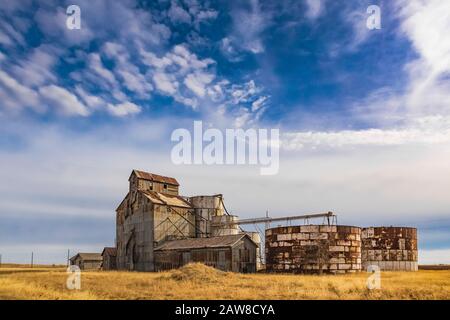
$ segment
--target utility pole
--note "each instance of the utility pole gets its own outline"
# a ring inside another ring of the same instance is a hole
[[[68,249],[67,254],[67,265],[69,268],[70,264],[70,249]]]
[[[31,255],[31,268],[33,268],[33,264],[34,260],[33,262],[34,258],[34,252],[32,252]]]
[[[268,221],[266,222],[265,227],[266,230],[270,228],[269,213],[268,209],[267,211],[266,209],[266,217]]]

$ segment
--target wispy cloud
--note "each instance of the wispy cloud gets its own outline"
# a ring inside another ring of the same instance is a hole
[[[305,148],[319,149],[328,148],[349,148],[372,146],[420,145],[445,144],[450,143],[450,117],[436,116],[431,116],[422,118],[416,118],[406,125],[390,128],[379,128],[355,130],[327,131],[318,131],[296,132],[285,133],[284,137],[283,146],[289,150],[299,150]]]
[[[315,19],[319,17],[323,12],[325,9],[325,0],[306,0],[307,9],[306,13],[306,17],[310,19]]]
[[[243,3],[232,11],[233,27],[231,34],[221,40],[222,42],[221,46],[223,54],[232,60],[237,61],[241,59],[240,56],[241,52],[250,52],[254,54],[258,54],[264,52],[265,48],[262,36],[263,31],[271,24],[272,13],[269,11],[263,11],[259,0],[248,0]]]

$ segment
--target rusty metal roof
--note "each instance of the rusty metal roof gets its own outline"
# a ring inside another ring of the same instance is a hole
[[[178,182],[175,178],[163,176],[143,171],[138,170],[134,170],[133,169],[132,174],[134,173],[138,178],[146,180],[159,182],[177,186],[179,186]]]
[[[78,256],[80,256],[82,260],[97,261],[102,261],[103,259],[101,254],[99,253],[79,253],[77,254],[71,258],[70,259],[71,261],[75,259]]]
[[[117,255],[117,251],[115,247],[105,247],[101,255],[104,256],[105,254],[111,256],[115,256]]]
[[[144,191],[138,191],[143,193],[149,200],[156,204],[172,206],[172,207],[191,208],[192,208],[192,205],[182,197],[181,196],[166,194],[148,190]]]
[[[206,238],[191,238],[179,240],[166,241],[161,245],[155,248],[155,251],[173,250],[192,249],[211,248],[232,247],[239,241],[243,238],[246,237],[253,242],[249,236],[245,234],[239,234],[235,235],[231,235],[221,236]]]

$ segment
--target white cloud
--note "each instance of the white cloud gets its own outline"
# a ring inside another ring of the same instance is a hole
[[[24,45],[25,41],[22,35],[18,32],[9,24],[5,21],[0,21],[0,43],[6,46],[7,47],[20,45]]]
[[[19,61],[18,65],[13,66],[12,70],[16,77],[20,79],[21,82],[29,86],[40,86],[44,84],[48,84],[50,82],[56,82],[57,79],[55,75],[52,71],[52,68],[56,65],[58,50],[53,47],[46,45],[42,45],[32,51],[26,59]]]
[[[174,78],[170,76],[165,73],[161,72],[156,72],[153,76],[153,80],[156,87],[158,89],[164,93],[171,95],[175,94],[177,90],[178,84],[178,82],[173,79]]]
[[[221,41],[220,43],[220,47],[221,51],[225,57],[229,60],[233,62],[237,62],[242,60],[243,58],[242,54],[237,50],[237,46],[234,45],[233,42],[232,38],[228,37],[224,37]]]
[[[66,7],[54,6],[50,10],[42,8],[39,8],[34,15],[34,19],[43,34],[47,36],[70,45],[75,45],[87,43],[95,37],[96,33],[92,31],[89,25],[89,20],[87,19],[85,14],[89,10],[82,10],[81,30],[69,30],[66,25],[67,15],[65,11]]]
[[[152,66],[156,68],[164,68],[172,64],[172,60],[165,56],[161,58],[158,58],[154,53],[146,51],[141,49],[140,52],[142,59],[143,63],[147,64],[148,66]]]
[[[129,91],[137,93],[141,98],[148,98],[150,97],[149,93],[153,90],[153,87],[138,70],[136,67],[132,67],[129,69],[121,68],[116,71],[123,80],[125,86]]]
[[[71,91],[64,81],[60,83],[55,68],[67,64],[80,66],[69,73],[69,81],[73,82],[75,96],[90,114],[96,111],[108,111],[108,102],[112,105],[151,99],[154,92],[169,96],[178,103],[198,110],[200,105],[205,113],[216,113],[215,103],[224,103],[230,99],[231,92],[226,89],[225,79],[216,75],[216,61],[208,57],[196,55],[189,43],[181,43],[170,48],[167,42],[171,34],[170,30],[161,23],[169,17],[176,23],[189,22],[193,32],[198,32],[201,24],[216,19],[219,13],[208,3],[201,3],[195,0],[181,1],[171,1],[168,11],[156,16],[148,10],[132,7],[129,2],[123,3],[117,2],[80,0],[79,5],[90,9],[82,10],[82,32],[67,29],[65,22],[66,15],[62,7],[53,8],[41,7],[36,12],[34,18],[46,39],[52,42],[52,45],[43,45],[21,59],[17,58],[11,62],[16,65],[11,69],[11,75],[20,83],[39,92],[48,93],[48,87],[55,86]],[[258,1],[252,0],[250,10],[240,10],[249,18],[248,22],[255,38],[259,38],[259,25],[264,16]],[[85,50],[95,37],[96,41],[103,44],[99,50]],[[24,21],[18,21],[19,30],[26,30],[30,26]],[[66,49],[74,45],[80,48],[73,51]],[[14,105],[16,100],[8,99],[8,105]],[[254,50],[257,46],[258,41],[252,41]],[[84,114],[83,108],[79,108],[77,112]]]
[[[306,14],[307,18],[311,19],[315,19],[319,17],[322,13],[325,7],[323,1],[324,0],[306,0],[307,9]]]
[[[40,101],[39,96],[34,90],[27,87],[21,84],[15,79],[5,72],[0,70],[0,95],[2,98],[2,104],[10,109],[14,109],[15,111],[19,111],[25,107],[30,107],[38,111],[42,111],[44,107],[40,106]]]
[[[42,87],[38,90],[42,97],[48,101],[60,110],[56,110],[66,115],[71,115],[88,116],[90,113],[87,107],[82,103],[78,99],[75,95],[63,88],[55,85],[50,85],[48,86]]]
[[[116,86],[116,80],[114,74],[109,70],[104,67],[99,54],[97,53],[91,53],[88,58],[90,71],[91,70],[95,72],[95,73],[103,79],[109,82],[109,84]]]
[[[116,116],[121,117],[129,115],[136,114],[141,112],[141,108],[135,104],[130,102],[126,102],[119,104],[115,105],[111,104],[108,104],[108,110],[112,115]]]
[[[209,84],[214,79],[214,75],[210,74],[202,73],[195,73],[190,74],[185,78],[184,83],[187,87],[199,97],[203,98],[205,95],[205,85]]]
[[[201,24],[216,19],[218,15],[217,11],[208,7],[210,3],[206,2],[201,2],[201,3],[196,0],[184,0],[184,3],[187,5],[189,13],[193,19],[193,24],[196,29],[199,30]]]
[[[261,88],[257,87],[254,80],[249,81],[243,85],[232,85],[231,92],[231,94],[233,98],[233,103],[236,104],[248,102],[249,100],[253,99],[255,94],[259,93],[261,90]]]
[[[233,27],[232,33],[226,37],[226,43],[222,43],[222,47],[226,50],[223,52],[230,52],[232,47],[239,49],[241,51],[250,52],[254,54],[258,54],[264,52],[265,50],[262,38],[263,31],[270,25],[272,17],[272,13],[262,11],[261,6],[258,0],[250,0],[248,7],[236,9],[232,11]]]
[[[210,96],[205,94],[212,87],[221,85],[212,83],[215,78],[215,72],[209,67],[216,62],[210,58],[200,59],[196,54],[192,53],[186,46],[181,44],[173,47],[173,49],[160,58],[152,52],[140,49],[140,54],[145,64],[152,67],[147,74],[151,77],[156,88],[165,95],[169,95],[176,101],[194,109],[198,107],[198,98],[203,99]]]
[[[13,42],[11,40],[7,34],[5,34],[1,29],[0,32],[0,44],[2,44],[6,46],[8,46],[12,45]]]
[[[251,111],[253,112],[257,111],[262,107],[263,107],[268,99],[268,97],[266,96],[260,96],[258,99],[252,102]]]
[[[383,127],[398,126],[398,122],[404,122],[408,125],[412,125],[423,117],[442,115],[446,117],[450,115],[450,82],[448,76],[450,72],[450,42],[446,34],[450,27],[450,23],[448,19],[443,18],[442,12],[448,12],[450,8],[450,3],[445,1],[397,0],[395,3],[397,16],[400,22],[399,35],[409,40],[415,50],[418,57],[411,60],[403,68],[407,79],[403,89],[397,90],[389,87],[376,89],[362,101],[356,102],[352,108],[353,116],[368,123]],[[366,32],[368,28],[360,27],[362,33]],[[360,39],[365,40],[366,35],[362,35]]]
[[[420,57],[407,65],[406,69],[409,73],[410,77],[410,83],[408,95],[405,102],[411,112],[418,113],[428,113],[439,112],[450,113],[450,81],[448,81],[448,75],[450,72],[450,38],[446,35],[450,27],[450,22],[445,13],[450,11],[450,2],[446,1],[433,0],[427,1],[415,0],[407,1],[399,0],[397,4],[402,21],[401,28],[401,32],[408,37]]]
[[[94,109],[98,109],[103,106],[105,105],[105,101],[101,98],[99,96],[91,95],[84,90],[79,84],[78,86],[76,86],[75,90],[77,94],[89,108]]]
[[[298,132],[285,133],[284,138],[282,143],[283,147],[289,150],[300,150],[304,148],[318,149],[323,148],[357,147],[366,146],[387,146],[410,145],[416,145],[420,144],[424,145],[446,143],[450,143],[450,118],[441,116],[430,116],[428,117],[415,119],[408,124],[402,127],[383,129],[373,129],[357,130],[327,131],[322,132],[318,131]]]
[[[189,24],[191,23],[191,17],[188,12],[181,7],[177,2],[176,0],[172,0],[170,8],[168,12],[168,15],[171,20],[174,24],[184,23]]]

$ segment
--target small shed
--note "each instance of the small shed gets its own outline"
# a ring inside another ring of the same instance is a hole
[[[78,253],[70,259],[71,265],[76,265],[82,270],[97,270],[101,268],[102,260],[103,262],[102,255],[99,253]]]
[[[256,272],[256,261],[258,246],[247,234],[237,234],[206,238],[191,238],[179,240],[167,241],[155,248],[154,252],[155,266],[155,270],[159,271],[177,268],[191,262],[200,262],[224,271],[229,271],[245,273],[252,273]]]
[[[115,247],[105,247],[101,255],[103,260],[102,267],[103,270],[115,270],[117,269],[117,265],[116,261],[117,251]]]

